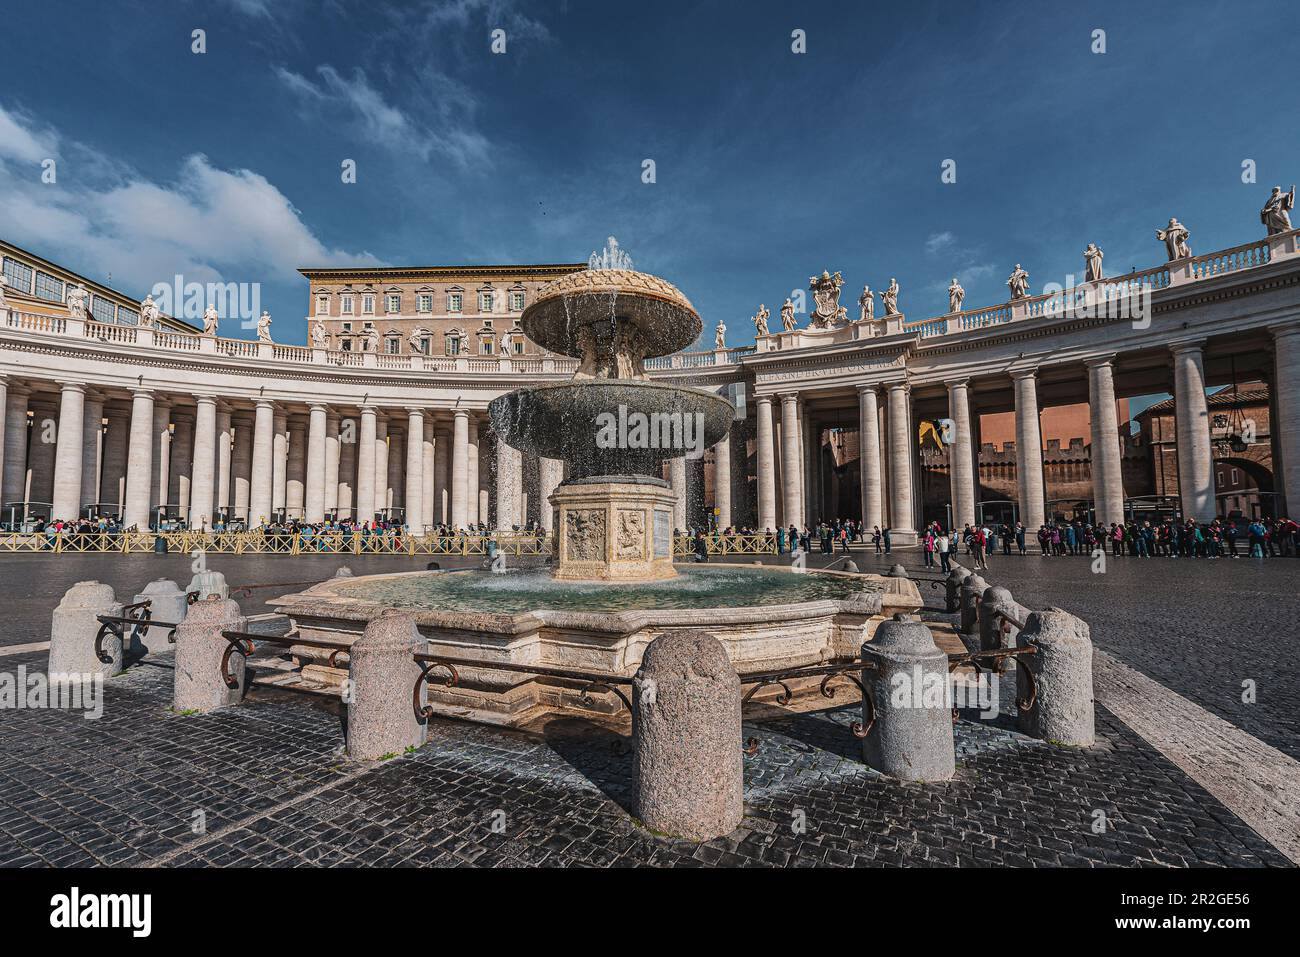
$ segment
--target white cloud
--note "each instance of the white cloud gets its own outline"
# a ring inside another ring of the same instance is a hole
[[[0,222],[6,223],[6,239],[99,279],[112,273],[114,286],[141,295],[159,282],[170,283],[177,272],[194,281],[285,283],[297,281],[297,267],[378,263],[374,256],[329,247],[313,234],[289,199],[261,174],[245,169],[225,170],[214,167],[204,155],[196,154],[184,159],[173,182],[153,182],[129,170],[101,184],[42,184],[38,170],[26,172],[12,164],[0,165]],[[39,144],[41,135],[32,132],[29,122],[0,107],[0,131],[13,127]],[[20,143],[19,154],[29,150],[21,135],[8,142]],[[91,148],[74,144],[81,153]]]
[[[955,241],[955,236],[950,230],[938,233],[932,234],[925,240],[925,246],[927,253],[934,255],[951,248]]]
[[[56,157],[58,153],[58,139],[51,131],[38,131],[31,128],[30,121],[20,114],[7,112],[0,106],[0,160],[8,159],[22,162],[39,164],[43,159]]]

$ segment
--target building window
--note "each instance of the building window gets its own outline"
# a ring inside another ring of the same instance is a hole
[[[478,306],[481,313],[493,311],[494,300],[492,291],[481,291],[478,295]]]
[[[325,316],[329,315],[329,297],[324,295],[317,297],[316,314],[319,316]]]
[[[449,313],[458,313],[462,311],[462,294],[458,293],[449,293],[447,299],[447,308]]]
[[[62,302],[64,297],[64,284],[61,280],[38,271],[35,278],[35,296],[57,302]]]
[[[115,323],[115,304],[96,295],[92,299],[92,303],[91,314],[96,321],[107,323]]]
[[[510,309],[516,312],[520,312],[524,309],[525,301],[525,293],[522,291],[515,291],[510,294]]]
[[[25,293],[30,293],[32,289],[33,270],[27,265],[7,257],[3,261],[3,274],[10,288]]]
[[[493,350],[494,340],[490,338],[485,338],[481,340],[481,352],[485,355],[493,355]]]
[[[345,339],[340,342],[342,352],[343,351],[351,352],[353,343],[351,339]]]
[[[387,337],[385,340],[385,351],[387,354],[394,355],[399,353],[400,349],[400,339],[397,337]]]
[[[450,334],[445,337],[445,354],[449,356],[454,356],[459,355],[461,351],[460,346],[461,341],[458,335]]]
[[[419,341],[421,354],[426,355],[431,355],[432,344],[432,340],[430,336],[424,336]]]
[[[425,314],[432,312],[433,306],[433,296],[429,293],[420,293],[417,298],[417,312]]]
[[[353,315],[353,297],[350,295],[344,295],[340,297],[341,306],[340,311],[342,315]]]
[[[386,298],[386,311],[389,313],[400,313],[401,309],[401,299],[400,294],[389,294]]]
[[[138,312],[119,306],[118,311],[118,320],[119,324],[128,325],[137,325],[139,318]]]
[[[1235,487],[1239,482],[1239,472],[1237,468],[1231,468],[1231,480],[1230,484]]]
[[[514,351],[517,354],[523,354],[524,350],[524,343],[516,338],[513,343]]]
[[[341,331],[347,333],[352,332],[352,327],[353,325],[351,321],[345,321],[341,323]]]
[[[367,294],[363,295],[362,310],[363,314],[368,315],[374,315],[375,298],[374,295]]]

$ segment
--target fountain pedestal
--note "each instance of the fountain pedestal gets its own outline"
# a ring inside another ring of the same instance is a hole
[[[608,476],[560,485],[548,500],[553,508],[557,542],[552,573],[554,579],[573,581],[651,581],[675,578],[672,552],[674,495],[667,483],[643,476]]]

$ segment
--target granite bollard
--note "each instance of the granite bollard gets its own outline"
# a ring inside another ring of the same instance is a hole
[[[186,587],[186,593],[197,593],[198,600],[205,600],[215,594],[224,599],[229,597],[229,589],[223,573],[211,570],[205,570],[195,573]]]
[[[962,583],[960,590],[960,629],[962,633],[970,635],[975,634],[978,623],[978,606],[985,590],[989,587],[987,582],[977,574],[973,574]]]
[[[221,634],[225,630],[244,631],[248,624],[236,601],[218,597],[201,599],[191,606],[185,619],[176,630],[173,710],[180,712],[194,711],[205,712],[240,702],[246,689],[245,656],[237,653],[230,655],[230,672],[236,679],[236,688],[227,687],[221,672],[221,662],[229,643]]]
[[[862,646],[863,662],[876,665],[863,671],[863,683],[870,695],[871,705],[864,701],[864,723],[873,719],[870,711],[874,705],[874,722],[863,743],[864,759],[869,766],[889,776],[906,781],[933,782],[949,780],[955,772],[955,751],[947,655],[936,646],[930,629],[920,621],[909,620],[900,614],[879,626],[872,641]]]
[[[347,753],[353,759],[372,760],[402,753],[409,747],[419,747],[425,742],[426,723],[415,711],[412,693],[422,668],[412,655],[428,643],[420,635],[413,614],[389,611],[370,621],[361,637],[351,645],[349,670],[350,688],[347,697]]]
[[[1017,671],[1018,699],[1025,701],[1031,693],[1026,671],[1032,674],[1035,684],[1035,698],[1030,708],[1019,708],[1017,722],[1021,732],[1052,743],[1070,746],[1089,747],[1095,743],[1095,709],[1092,673],[1092,644],[1087,623],[1057,608],[1029,613],[1025,628],[1017,637],[1018,647],[1034,646],[1036,653],[1019,657]]]
[[[1004,620],[1000,615],[1006,615],[1015,620],[1023,622],[1024,611],[1014,600],[1010,591],[1004,587],[995,585],[985,589],[978,611],[980,650],[985,651],[1015,647],[1015,636],[1019,629],[1008,621],[1009,632],[1003,633]]]
[[[945,592],[946,612],[955,613],[959,611],[961,606],[960,597],[960,587],[972,574],[969,570],[954,562],[951,567],[945,583]]]
[[[657,832],[696,841],[705,841],[731,833],[743,819],[743,758],[741,740],[741,687],[738,675],[719,639],[703,631],[675,631],[660,636],[648,645],[634,680],[632,703],[636,812],[645,827]]]
[[[111,586],[94,581],[84,581],[73,584],[53,611],[48,664],[48,673],[73,675],[100,674],[109,677],[123,670],[123,641],[111,634],[107,634],[102,644],[104,653],[112,658],[108,663],[100,661],[95,652],[95,639],[101,627],[97,615],[122,616],[124,606],[117,602]]]
[[[142,591],[134,596],[133,602],[150,601],[150,618],[159,622],[177,624],[183,621],[189,609],[186,593],[180,589],[176,582],[168,579],[157,579],[147,584]],[[138,642],[148,654],[156,654],[173,650],[174,645],[167,640],[171,629],[153,625],[141,631],[141,637]]]

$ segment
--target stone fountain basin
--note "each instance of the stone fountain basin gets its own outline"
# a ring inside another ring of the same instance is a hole
[[[647,381],[593,378],[522,389],[497,398],[488,405],[493,428],[511,447],[569,462],[573,476],[627,473],[658,475],[659,462],[686,454],[690,448],[637,448],[632,446],[650,442],[658,422],[657,436],[662,445],[662,424],[667,422],[673,435],[670,446],[686,437],[685,425],[689,416],[694,440],[701,453],[728,433],[736,411],[726,398],[700,389]],[[612,448],[600,447],[601,428],[607,414],[616,422],[623,416],[627,441]],[[650,427],[638,436],[634,412],[647,416]]]
[[[907,580],[836,572],[805,572],[809,576],[839,576],[861,580],[876,590],[842,599],[823,599],[770,605],[597,611],[537,609],[515,612],[467,609],[403,607],[412,613],[430,653],[463,662],[500,663],[631,677],[636,671],[646,647],[659,635],[678,629],[703,629],[719,639],[739,672],[774,671],[856,655],[881,622],[900,612],[912,615],[923,605],[915,584]],[[498,671],[461,665],[457,688],[429,687],[429,697],[439,715],[518,727],[555,713],[591,715],[593,711],[616,714],[622,706],[615,695],[594,693],[582,702],[582,683],[523,673]],[[288,616],[300,637],[352,642],[362,634],[368,622],[395,605],[356,597],[367,584],[419,588],[421,581],[437,575],[492,574],[487,572],[414,572],[331,580],[270,602],[280,614]],[[327,666],[328,652],[300,645],[292,649],[310,678],[340,684],[347,671]],[[713,563],[704,567],[744,569],[758,576],[798,574],[781,567]],[[622,586],[604,586],[614,595]],[[688,577],[692,566],[680,566]]]

